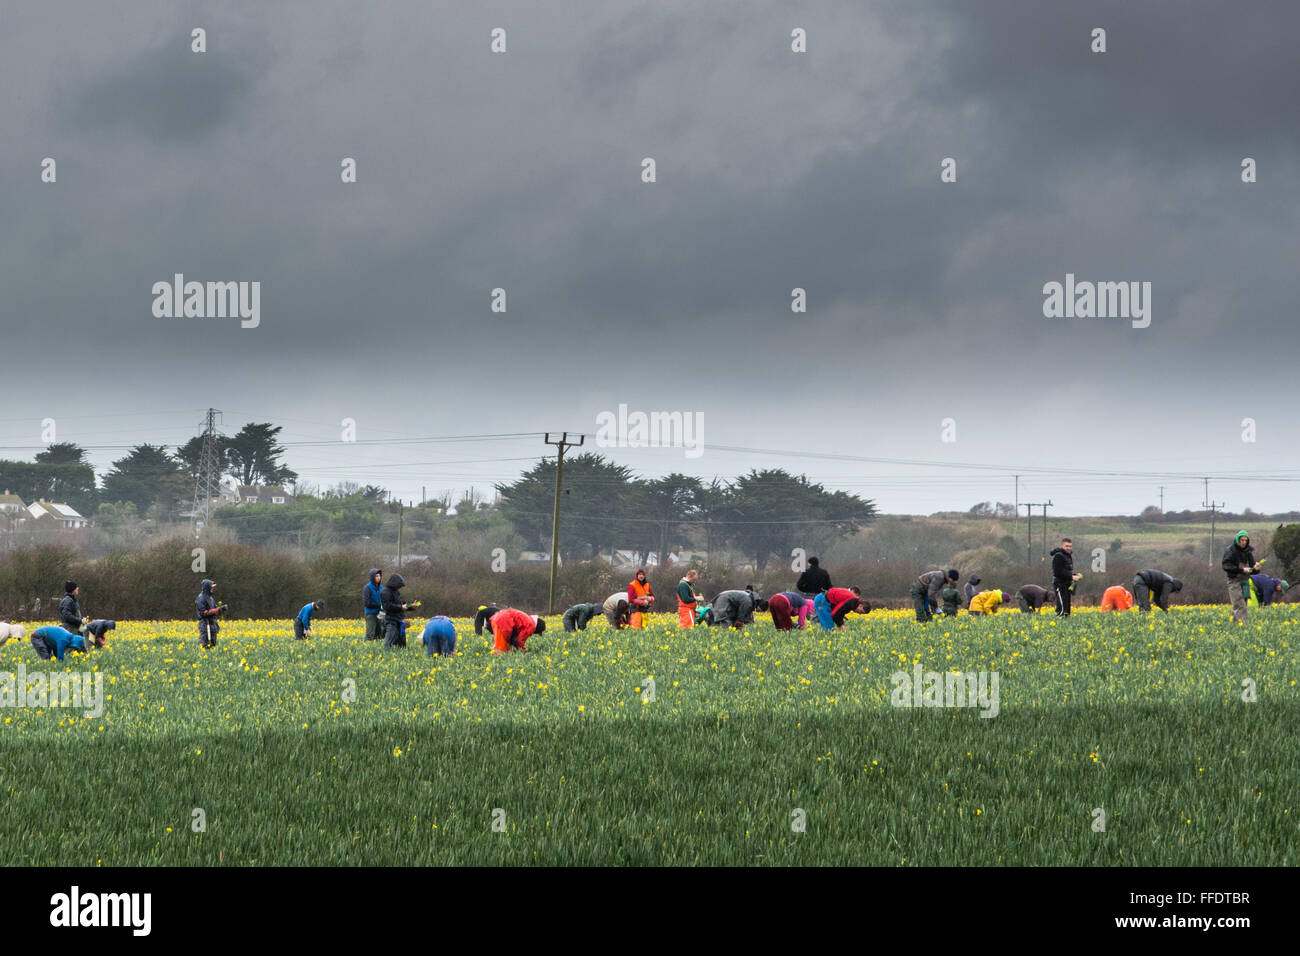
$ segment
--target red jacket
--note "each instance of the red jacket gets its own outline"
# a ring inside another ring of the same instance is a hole
[[[534,617],[514,608],[506,608],[493,615],[490,621],[494,634],[504,634],[508,644],[516,646],[521,650],[526,650],[525,643],[535,632],[536,622]]]
[[[833,611],[837,609],[849,600],[859,598],[850,589],[844,588],[833,587],[827,590],[826,595],[827,599],[831,606]]]

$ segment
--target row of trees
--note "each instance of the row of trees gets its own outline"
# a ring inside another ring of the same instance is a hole
[[[565,460],[561,501],[560,552],[563,559],[586,559],[619,547],[657,556],[661,567],[671,552],[695,546],[713,554],[721,545],[733,548],[762,569],[772,557],[788,557],[792,541],[812,555],[873,520],[877,510],[873,502],[842,491],[829,492],[821,485],[779,469],[754,470],[730,483],[715,479],[707,484],[692,476],[676,473],[657,479],[636,478],[628,468],[589,452]],[[515,482],[497,485],[501,513],[529,546],[547,550],[551,539],[556,462],[545,459]]]
[[[29,501],[44,499],[68,503],[84,515],[94,515],[101,506],[109,506],[108,519],[119,518],[127,506],[141,517],[150,514],[164,520],[173,517],[191,503],[201,456],[203,437],[199,435],[175,449],[147,443],[136,445],[114,462],[99,486],[83,447],[69,442],[54,443],[35,455],[33,462],[0,460],[0,486]],[[234,436],[218,436],[215,450],[220,474],[240,484],[283,484],[297,479],[297,474],[280,461],[285,449],[277,442],[281,427],[266,423],[248,423]]]

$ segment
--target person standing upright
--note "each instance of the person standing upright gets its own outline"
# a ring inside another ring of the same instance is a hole
[[[1067,617],[1071,615],[1071,600],[1075,583],[1083,576],[1073,571],[1072,542],[1070,538],[1063,538],[1059,547],[1053,549],[1051,553],[1052,561],[1053,587],[1056,597],[1056,612],[1058,616]]]
[[[371,568],[367,582],[363,589],[363,606],[365,621],[365,640],[378,640],[383,638],[383,629],[380,625],[379,613],[382,609],[382,588],[380,583],[382,576],[382,571],[378,568]]]
[[[1229,596],[1232,606],[1232,616],[1234,621],[1244,622],[1248,614],[1248,602],[1250,595],[1250,577],[1259,571],[1260,563],[1255,559],[1248,532],[1243,530],[1238,532],[1233,541],[1224,551],[1221,566],[1227,576]]]
[[[802,572],[796,583],[796,590],[802,594],[814,597],[832,587],[831,579],[827,571],[820,566],[819,557],[809,557],[806,569]]]

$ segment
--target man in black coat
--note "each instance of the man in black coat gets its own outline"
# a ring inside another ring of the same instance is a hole
[[[1133,579],[1133,594],[1140,611],[1149,613],[1151,609],[1151,599],[1154,595],[1156,605],[1163,611],[1169,611],[1169,596],[1182,590],[1183,582],[1164,572],[1153,569],[1146,569],[1138,572]]]
[[[392,573],[388,578],[381,592],[381,606],[385,616],[385,635],[384,648],[397,647],[406,647],[403,625],[405,612],[411,605],[401,601],[400,591],[405,585],[404,577],[397,573]]]
[[[1056,596],[1056,612],[1058,616],[1067,617],[1071,615],[1071,601],[1074,584],[1083,576],[1073,571],[1072,542],[1070,538],[1063,538],[1060,546],[1052,550],[1053,590]]]
[[[88,619],[83,616],[78,600],[79,588],[75,582],[68,580],[65,584],[65,595],[62,599],[59,607],[62,627],[71,633],[77,634]]]
[[[831,579],[827,571],[820,567],[819,557],[809,557],[807,568],[802,572],[796,583],[796,590],[806,595],[816,596],[832,587]]]
[[[1037,613],[1043,605],[1052,592],[1045,588],[1031,584],[1021,585],[1015,595],[1021,613]]]
[[[1233,541],[1224,552],[1221,565],[1228,578],[1228,586],[1234,621],[1245,621],[1248,613],[1247,603],[1250,593],[1250,576],[1259,570],[1260,566],[1256,560],[1251,546],[1248,532],[1243,530],[1238,532]]]

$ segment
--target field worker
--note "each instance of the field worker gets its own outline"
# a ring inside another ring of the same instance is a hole
[[[324,609],[324,601],[314,601],[303,606],[293,620],[293,624],[295,640],[303,640],[311,636],[311,626],[312,616],[319,610]]]
[[[962,602],[962,592],[958,590],[956,583],[948,581],[940,592],[943,616],[952,617],[957,615]]]
[[[432,617],[427,623],[422,633],[422,642],[426,649],[427,656],[436,656],[449,657],[454,656],[455,652],[457,637],[454,623],[446,616],[440,615]]]
[[[195,601],[198,620],[200,648],[212,648],[216,646],[216,636],[219,631],[218,617],[227,606],[216,600],[213,594],[216,584],[212,579],[204,579],[201,583],[201,590]]]
[[[744,590],[727,590],[718,594],[711,603],[710,622],[712,626],[730,626],[737,629],[753,623],[754,614],[756,610],[760,612],[768,609],[768,602],[762,599],[749,587]]]
[[[116,622],[112,620],[98,619],[90,622],[87,626],[87,635],[96,648],[102,648],[106,645],[107,639],[106,635],[108,631],[115,630]]]
[[[404,632],[404,617],[406,611],[416,605],[402,602],[400,592],[405,585],[404,579],[398,572],[389,575],[381,592],[381,606],[385,616],[385,635],[384,648],[406,647]]]
[[[859,587],[843,588],[837,588],[831,587],[825,593],[826,597],[831,609],[832,621],[837,628],[843,627],[847,615],[855,610],[862,614],[870,612],[870,606],[861,600]]]
[[[1156,604],[1164,611],[1169,611],[1169,596],[1182,590],[1183,583],[1164,572],[1153,569],[1146,569],[1138,572],[1132,581],[1134,599],[1140,611],[1148,614],[1151,609],[1151,599],[1154,595]]]
[[[809,557],[806,568],[797,580],[795,589],[804,595],[815,596],[832,587],[832,583],[828,572],[820,567],[819,557]]]
[[[1001,605],[1010,603],[1010,596],[1006,591],[991,589],[977,593],[970,601],[969,612],[972,616],[991,615],[996,614],[997,610]]]
[[[783,591],[772,596],[767,604],[775,628],[780,631],[787,631],[795,629],[792,617],[792,606],[789,598]]]
[[[7,641],[12,640],[21,641],[25,636],[25,631],[23,627],[12,623],[7,621],[0,621],[0,646],[3,646]]]
[[[572,606],[563,613],[562,624],[564,631],[569,632],[585,630],[586,626],[594,616],[602,612],[602,605],[597,603],[585,603]]]
[[[679,582],[676,589],[679,613],[679,628],[688,628],[693,627],[696,621],[697,609],[702,596],[695,591],[695,587],[698,577],[698,571],[690,568]]]
[[[79,632],[89,619],[83,616],[78,602],[79,588],[74,581],[65,581],[65,596],[60,600],[59,610],[63,628],[74,633]]]
[[[1268,606],[1289,589],[1289,582],[1263,573],[1251,575],[1251,589],[1254,602],[1253,606]],[[1252,604],[1248,600],[1248,605]]]
[[[932,618],[932,610],[939,607],[941,590],[947,581],[957,581],[960,577],[959,570],[951,569],[946,572],[939,570],[927,571],[917,577],[913,582],[910,593],[913,600],[917,623],[927,623]]]
[[[369,573],[368,580],[363,589],[363,604],[365,627],[365,640],[378,640],[383,638],[383,629],[380,622],[381,600],[382,588],[380,583],[382,576],[382,569],[372,568]]]
[[[981,577],[973,572],[969,577],[964,589],[964,593],[965,601],[968,606],[970,601],[979,591],[978,585],[981,583]]]
[[[1056,612],[1058,616],[1067,617],[1071,615],[1071,601],[1074,585],[1083,576],[1073,571],[1072,542],[1070,538],[1063,538],[1059,547],[1055,548],[1051,551],[1053,580],[1053,590],[1056,600]]]
[[[1032,584],[1024,584],[1014,594],[1021,613],[1037,613],[1052,595],[1051,590]]]
[[[610,625],[617,630],[627,626],[630,616],[630,606],[625,592],[614,592],[603,602],[602,609]]]
[[[814,609],[818,622],[824,630],[831,631],[835,629],[835,624],[832,615],[832,609],[826,594],[826,592],[819,594],[813,599]]]
[[[86,640],[81,635],[72,633],[61,627],[53,625],[38,627],[31,635],[31,642],[41,660],[47,660],[54,655],[61,663],[64,659],[65,653],[69,648],[85,653],[90,650]]]
[[[641,628],[643,624],[642,615],[652,610],[655,599],[652,588],[648,581],[645,569],[638,569],[633,580],[629,585],[627,591],[627,597],[631,611],[629,624],[633,628]]]
[[[1133,605],[1133,596],[1123,586],[1114,585],[1104,589],[1100,609],[1104,611],[1119,611],[1131,609]]]
[[[483,634],[484,629],[491,617],[502,609],[503,607],[493,604],[479,606],[474,621],[475,634],[479,636]]]
[[[1233,621],[1244,621],[1248,613],[1248,601],[1251,575],[1260,572],[1260,563],[1255,559],[1248,532],[1243,530],[1238,532],[1233,541],[1224,551],[1221,566],[1228,578],[1228,589],[1233,611]]]
[[[797,614],[799,629],[806,628],[807,619],[814,609],[814,598],[807,597],[797,591],[780,592],[788,601],[790,605],[792,616]],[[772,604],[769,600],[769,609]]]
[[[493,654],[501,654],[513,650],[526,651],[526,642],[532,635],[544,633],[545,621],[539,616],[529,615],[514,608],[504,608],[492,617],[490,622],[494,637]]]

